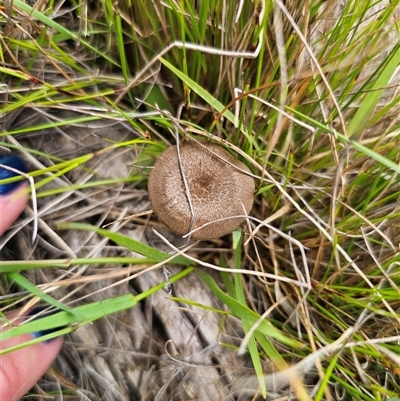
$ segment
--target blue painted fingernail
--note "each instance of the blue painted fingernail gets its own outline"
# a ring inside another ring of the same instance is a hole
[[[43,337],[44,336],[55,332],[64,328],[66,327],[57,327],[55,328],[47,329],[31,333],[33,334],[31,335],[35,338]],[[43,310],[48,308],[48,306],[42,305],[38,305],[30,311],[27,315],[28,316],[33,316],[43,311]],[[39,320],[46,317],[53,315],[61,311],[58,309],[53,309],[52,311],[46,312],[35,318],[32,320]],[[47,341],[45,342],[48,342],[54,340],[52,339]]]
[[[0,164],[7,166],[19,171],[26,173],[27,169],[25,162],[18,156],[14,155],[5,155],[0,157]],[[15,182],[4,184],[0,184],[0,196],[8,194],[21,185],[22,181],[15,181]],[[17,176],[20,175],[19,174],[4,167],[0,167],[0,180],[2,180]]]

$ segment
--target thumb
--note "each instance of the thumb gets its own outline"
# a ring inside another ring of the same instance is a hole
[[[50,341],[40,343],[0,356],[0,400],[16,401],[32,388],[46,371],[59,353],[62,343],[62,338],[58,337]],[[0,331],[0,349],[5,349],[14,346],[49,333],[36,333],[23,335],[2,341]],[[14,320],[18,315],[18,311],[14,311],[6,316],[15,322],[20,322],[21,318]]]

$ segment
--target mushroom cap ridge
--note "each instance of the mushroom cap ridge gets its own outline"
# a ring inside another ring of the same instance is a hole
[[[201,142],[206,148],[193,141],[187,141],[180,144],[180,151],[183,170],[188,184],[195,216],[193,229],[221,218],[244,214],[243,205],[247,214],[251,210],[254,198],[255,185],[252,177],[241,172],[232,166],[235,166],[244,171],[251,172],[244,164],[237,160],[224,148],[214,143]],[[159,156],[149,176],[148,188],[150,201],[154,212],[160,221],[177,234],[184,235],[189,232],[191,217],[189,205],[179,167],[176,146],[171,146]],[[205,240],[218,238],[231,232],[241,224],[244,218],[239,217],[213,223],[193,233],[192,238],[199,240]],[[214,156],[212,151],[220,157]]]

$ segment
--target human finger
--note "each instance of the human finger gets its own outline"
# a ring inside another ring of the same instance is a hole
[[[30,390],[46,371],[59,353],[63,341],[61,336],[51,340],[29,346],[0,356],[0,400],[17,401]],[[23,335],[2,341],[0,331],[0,349],[3,350],[42,336],[49,333],[49,331]],[[7,315],[7,319],[12,320],[14,325],[27,317],[25,315],[15,320],[15,318],[20,312],[14,311]],[[35,308],[28,315],[36,314]]]

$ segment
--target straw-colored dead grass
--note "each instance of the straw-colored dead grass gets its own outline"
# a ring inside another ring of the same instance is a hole
[[[366,31],[367,49],[351,42],[351,50],[337,49],[331,32],[346,10],[339,2],[329,1],[313,15],[307,2],[285,2],[294,20],[314,46],[321,67],[332,87],[330,93],[311,65],[310,57],[287,18],[280,27],[267,22],[264,63],[227,57],[199,56],[201,52],[187,51],[189,75],[205,64],[211,73],[199,73],[197,83],[227,105],[233,99],[235,86],[255,81],[261,69],[257,92],[250,90],[239,116],[252,134],[248,139],[227,118],[212,131],[216,142],[226,139],[257,176],[259,190],[248,225],[243,225],[246,235],[239,267],[258,272],[259,276],[243,275],[242,284],[249,307],[304,344],[301,352],[274,341],[274,345],[289,365],[299,366],[290,385],[283,375],[268,387],[268,399],[313,399],[338,348],[329,348],[335,342],[345,351],[347,342],[398,336],[399,309],[398,286],[400,223],[398,175],[369,155],[314,126],[299,128],[295,113],[272,115],[269,102],[286,113],[282,104],[309,115],[303,124],[322,123],[340,133],[363,100],[354,96],[375,73],[377,67],[396,41],[392,24],[385,40],[375,41],[372,33]],[[7,237],[1,256],[8,260],[29,260],[137,256],[126,248],[90,231],[58,230],[60,222],[83,222],[122,233],[140,242],[168,252],[172,249],[152,231],[153,227],[175,245],[184,244],[151,216],[146,186],[149,169],[162,147],[150,142],[174,143],[173,127],[168,116],[132,116],[132,103],[138,106],[141,113],[155,110],[157,101],[166,100],[174,116],[189,92],[187,81],[184,93],[180,80],[157,62],[142,75],[148,86],[140,82],[118,103],[131,73],[105,59],[120,54],[121,48],[111,41],[106,27],[89,42],[102,56],[68,38],[59,41],[54,31],[56,47],[50,47],[41,22],[20,11],[10,15],[5,7],[3,37],[23,40],[35,48],[35,59],[28,48],[5,41],[4,66],[34,76],[47,84],[48,94],[38,95],[42,83],[9,77],[5,104],[17,104],[6,112],[2,129],[15,134],[6,136],[2,146],[16,147],[25,157],[32,171],[90,154],[93,158],[55,176],[48,170],[40,177],[54,177],[39,190],[38,206],[39,236],[31,245],[32,209],[28,209],[18,229]],[[240,400],[260,398],[249,355],[239,356],[237,350],[247,329],[194,273],[173,284],[171,295],[207,306],[210,310],[172,299],[166,291],[158,291],[135,307],[79,328],[67,336],[61,354],[48,374],[37,384],[27,399],[46,399],[61,392],[65,400]],[[161,269],[151,270],[146,264],[117,264],[81,265],[65,269],[26,270],[26,276],[55,298],[73,306],[127,293],[140,294],[166,279]],[[359,347],[340,354],[334,375],[322,396],[329,400],[349,399],[351,391],[341,398],[344,384],[360,389],[360,395],[375,397],[370,383],[393,392],[399,391],[399,372],[392,354],[386,355],[381,347]],[[123,38],[128,64],[136,74],[180,31],[171,28],[171,8],[158,1],[143,9],[144,1],[134,4],[135,13],[106,2],[125,28],[134,22],[135,29]],[[388,109],[359,132],[351,132],[352,139],[398,164],[399,160],[398,97],[398,73],[381,97],[377,109]],[[60,2],[53,19],[75,33],[110,17],[102,6],[83,2],[84,9],[75,8],[68,2]],[[230,236],[195,245],[186,254],[210,265],[233,268],[237,262]],[[207,106],[201,97],[196,97],[189,112],[184,110],[179,123],[191,134],[205,134],[186,120],[207,128],[219,113]],[[251,7],[243,12],[247,26],[233,26],[227,46],[243,52],[259,38]],[[38,301],[15,286],[1,285],[2,295],[17,292],[17,303]],[[382,2],[363,16],[357,31],[391,4]],[[286,69],[280,74],[275,73],[284,63],[279,47],[279,28],[287,37]],[[206,25],[215,32],[208,39],[218,41],[227,19]],[[276,370],[259,346],[265,376]],[[318,355],[306,368],[296,364],[328,347],[330,353]],[[180,66],[183,52],[176,47],[167,55]],[[228,291],[218,272],[198,264]],[[109,146],[137,139],[141,142],[104,151]],[[37,9],[44,12],[49,1],[36,2]],[[343,113],[336,113],[334,102],[338,97]],[[284,94],[280,85],[289,71],[286,84]],[[58,46],[72,58],[60,56]],[[144,99],[143,103],[131,101],[134,96]],[[195,24],[188,17],[186,21],[194,30]],[[345,337],[356,326],[354,337]],[[24,104],[24,96],[36,95]],[[180,268],[167,266],[173,274]],[[149,14],[137,16],[145,8]],[[210,308],[227,312],[220,315]]]

